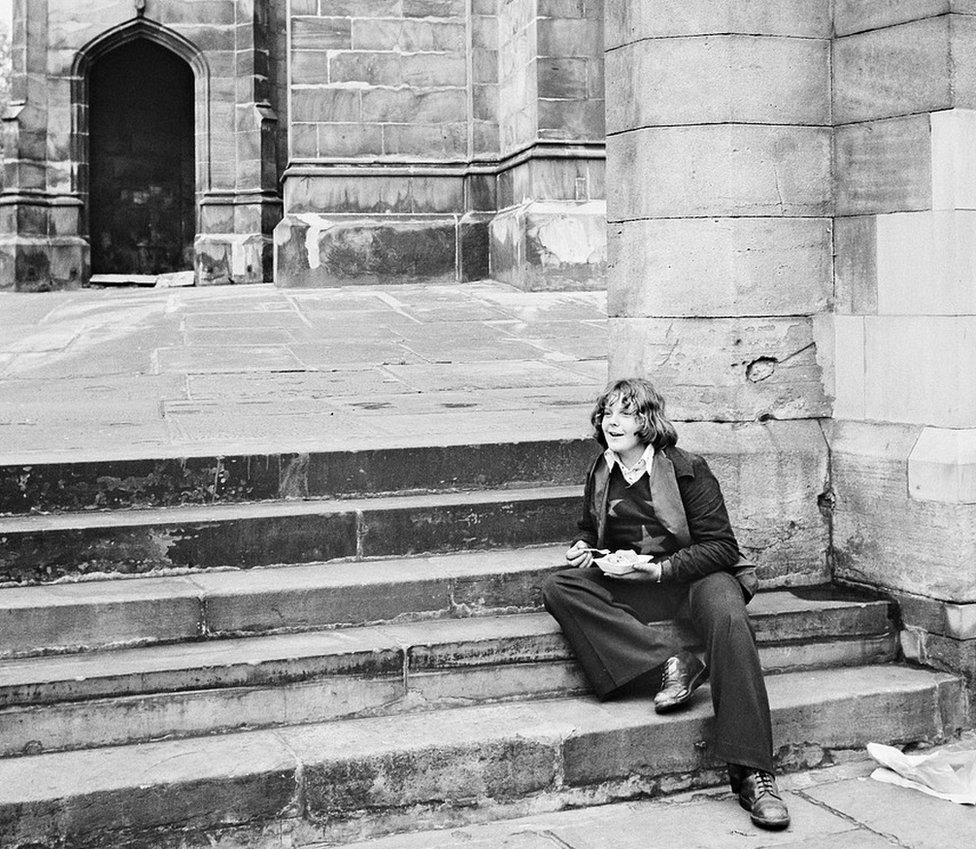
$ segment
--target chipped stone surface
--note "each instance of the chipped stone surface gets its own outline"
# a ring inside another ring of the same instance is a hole
[[[496,215],[489,225],[492,273],[498,279],[525,291],[567,291],[605,288],[606,257],[606,207],[603,201],[573,202],[551,202],[533,202],[517,206]]]
[[[811,320],[805,318],[614,318],[609,321],[613,345],[609,362],[611,376],[646,374],[661,387],[667,387],[670,414],[679,419],[740,421],[767,418],[806,418],[829,414],[830,404],[824,393],[821,368],[817,360]]]

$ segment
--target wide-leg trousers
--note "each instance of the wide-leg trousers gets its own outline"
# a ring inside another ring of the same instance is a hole
[[[598,697],[605,700],[634,679],[655,669],[681,650],[655,622],[670,618],[690,625],[705,646],[705,661],[708,668],[715,719],[710,751],[725,762],[773,771],[771,722],[768,701],[752,627],[739,581],[728,572],[717,572],[688,584],[663,584],[610,578],[594,567],[561,570],[548,577],[543,587],[544,606],[557,620]]]

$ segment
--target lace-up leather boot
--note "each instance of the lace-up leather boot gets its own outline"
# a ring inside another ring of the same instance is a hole
[[[678,709],[689,702],[693,693],[707,678],[707,667],[695,656],[689,652],[684,652],[670,658],[665,662],[661,687],[654,699],[655,710],[659,713],[664,713]]]
[[[740,805],[750,813],[753,823],[760,827],[768,829],[785,829],[790,823],[790,817],[787,807],[780,794],[774,777],[768,772],[730,764],[729,769],[730,784],[733,792],[737,793]]]

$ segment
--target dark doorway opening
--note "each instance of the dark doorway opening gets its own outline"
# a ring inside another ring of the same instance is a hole
[[[195,232],[194,77],[191,67],[177,55],[147,39],[139,38],[110,51],[94,63],[89,76],[89,231],[93,274],[157,274],[193,268],[192,246]]]

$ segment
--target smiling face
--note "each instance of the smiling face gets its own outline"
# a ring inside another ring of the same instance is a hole
[[[642,424],[641,420],[634,411],[617,401],[604,410],[601,423],[601,428],[608,447],[625,461],[638,459],[646,447],[639,435]]]

